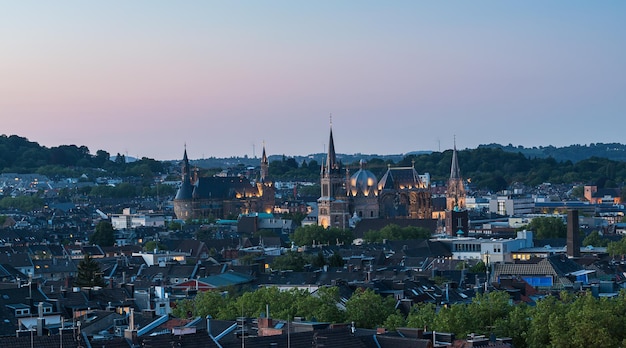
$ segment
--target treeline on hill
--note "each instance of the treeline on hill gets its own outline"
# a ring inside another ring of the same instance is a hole
[[[507,152],[499,148],[482,147],[477,149],[458,151],[458,158],[462,176],[470,182],[473,188],[489,190],[495,192],[505,189],[514,182],[518,182],[531,186],[536,186],[545,182],[556,184],[565,183],[573,183],[596,184],[599,188],[610,187],[618,187],[626,181],[626,162],[615,161],[604,158],[594,157],[582,160],[575,163],[570,161],[558,162],[553,158],[529,158],[520,153]],[[450,174],[452,151],[434,152],[429,154],[413,155],[406,156],[396,163],[391,161],[376,158],[372,159],[366,164],[366,168],[380,178],[389,166],[414,166],[419,173],[429,172],[433,181],[446,181]],[[313,160],[299,164],[292,158],[283,157],[281,161],[271,161],[270,166],[270,175],[276,179],[301,178],[311,180],[319,180],[320,164]],[[359,163],[342,164],[351,173],[355,173],[360,167]]]
[[[547,146],[543,146],[528,148],[521,146],[514,146],[511,144],[506,145],[494,144],[479,145],[479,148],[483,147],[492,148],[500,148],[507,152],[520,153],[530,158],[546,158],[551,157],[559,161],[569,161],[576,162],[593,157],[605,158],[617,161],[626,161],[626,145],[615,143],[592,143],[588,145],[584,145],[576,144],[563,147]]]
[[[511,183],[519,182],[533,187],[547,181],[554,184],[565,183],[582,183],[596,184],[600,188],[621,186],[626,180],[626,162],[597,157],[586,158],[576,162],[568,161],[558,161],[553,157],[530,157],[520,152],[515,153],[506,151],[501,148],[483,146],[476,149],[458,151],[458,157],[462,175],[474,188],[498,191],[507,188]],[[108,175],[127,177],[153,178],[154,174],[164,172],[167,163],[146,158],[130,163],[126,163],[124,156],[119,154],[111,162],[109,153],[100,149],[93,156],[85,146],[65,145],[49,148],[43,147],[22,137],[1,135],[0,140],[0,172],[39,173],[54,178],[78,176],[95,168],[104,169]],[[383,156],[369,160],[366,168],[371,171],[380,178],[389,166],[410,166],[414,164],[419,173],[429,172],[433,181],[443,182],[449,177],[452,151],[408,155],[396,162]],[[301,180],[318,181],[320,172],[320,163],[313,159],[297,162],[295,158],[283,156],[280,160],[270,162],[270,176],[275,180]],[[358,161],[342,164],[349,173],[355,173],[360,167]],[[596,144],[599,146],[620,149],[619,144]]]
[[[66,145],[48,148],[40,145],[25,138],[14,135],[8,136],[0,134],[0,173],[35,173],[48,176],[54,179],[69,177],[78,177],[83,174],[98,176],[138,177],[151,180],[156,174],[165,172],[165,163],[147,158],[127,163],[124,155],[117,154],[113,162],[109,153],[100,149],[93,156],[86,146]]]
[[[566,292],[539,300],[534,306],[513,303],[508,293],[496,291],[485,294],[478,293],[471,302],[440,306],[430,303],[421,303],[412,307],[407,316],[395,308],[396,302],[391,296],[383,297],[370,290],[357,289],[350,298],[345,301],[345,307],[341,308],[336,304],[342,302],[338,287],[320,287],[314,296],[306,290],[297,289],[282,291],[275,287],[265,287],[252,292],[244,292],[239,295],[234,290],[223,293],[209,291],[199,293],[193,300],[187,299],[177,302],[172,314],[181,318],[210,317],[226,320],[233,320],[241,316],[260,317],[269,305],[272,318],[286,320],[300,317],[321,322],[342,323],[354,322],[358,328],[384,327],[390,331],[402,327],[425,328],[439,332],[451,332],[461,339],[471,333],[489,335],[493,333],[500,337],[511,337],[515,347],[622,347],[626,342],[626,292],[622,291],[616,298],[596,298],[587,292],[576,296]]]

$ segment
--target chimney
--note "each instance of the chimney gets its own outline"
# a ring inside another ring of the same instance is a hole
[[[212,337],[211,328],[211,318],[213,318],[209,315],[207,315],[206,320],[207,328],[207,332],[210,337]]]
[[[570,258],[576,258],[580,257],[580,246],[579,227],[579,223],[578,210],[568,210],[567,221],[567,256]]]
[[[43,336],[43,329],[45,325],[45,319],[43,316],[43,302],[39,302],[38,307],[37,329],[37,336]]]
[[[124,330],[124,337],[128,340],[135,344],[138,342],[138,336],[136,328],[135,330],[134,319],[134,309],[132,308],[130,309],[129,318],[129,326],[128,328]]]

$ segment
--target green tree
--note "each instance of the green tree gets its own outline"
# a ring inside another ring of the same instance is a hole
[[[486,271],[486,267],[485,263],[481,260],[482,261],[478,261],[475,265],[470,267],[469,270],[469,272],[474,273],[485,273]]]
[[[383,324],[383,325],[387,330],[394,331],[398,328],[406,326],[406,321],[404,317],[398,312],[397,312],[388,316],[385,320]]]
[[[384,241],[382,240],[397,240],[420,239],[426,239],[431,237],[431,232],[427,229],[413,226],[401,227],[395,224],[390,224],[377,231],[371,230],[365,233],[364,240],[371,243],[379,243]]]
[[[521,227],[520,230],[530,230],[535,233],[534,237],[537,239],[558,238],[565,238],[567,233],[567,227],[561,218],[557,217],[537,217],[532,219],[530,223],[526,225]]]
[[[324,244],[328,245],[345,244],[351,244],[354,238],[350,230],[344,230],[336,228],[331,228],[325,229],[324,227],[316,225],[309,225],[302,227],[298,227],[292,235],[291,239],[296,245],[303,246],[315,244]]]
[[[334,252],[332,256],[329,257],[328,262],[329,266],[334,267],[343,267],[344,263],[344,261],[340,253],[338,252]]]
[[[77,266],[77,276],[74,283],[77,286],[83,287],[104,286],[105,284],[102,274],[100,264],[92,258],[89,254],[85,254],[84,258],[79,263]]]
[[[327,264],[326,259],[325,259],[322,251],[320,250],[315,257],[313,257],[311,261],[312,265],[319,268],[320,267],[322,267]]]
[[[279,256],[275,258],[271,265],[272,269],[279,270],[291,270],[295,271],[300,272],[304,270],[304,266],[309,263],[309,262],[301,253],[289,250],[283,255]]]
[[[368,328],[374,328],[384,323],[384,322],[390,315],[395,313],[395,300],[391,297],[384,298],[370,289],[357,289],[346,303],[346,318],[350,321],[354,321],[357,327]]]
[[[95,232],[91,235],[91,244],[96,245],[107,247],[113,246],[115,243],[115,231],[111,223],[103,220],[98,223],[95,228]]]
[[[436,318],[436,306],[432,303],[426,303],[422,302],[417,304],[412,307],[407,318],[407,326],[411,327],[428,329],[432,329],[435,316]]]
[[[583,240],[582,245],[584,246],[605,247],[607,246],[609,241],[606,239],[602,238],[597,230],[594,230]]]
[[[0,200],[0,208],[5,209],[15,209],[19,210],[23,212],[29,212],[34,210],[38,210],[42,208],[44,204],[42,199],[36,196],[22,195],[24,196],[10,197],[5,197]]]
[[[182,230],[182,225],[180,222],[176,221],[171,221],[168,225],[168,230],[173,231],[178,231]]]
[[[163,250],[167,250],[167,249],[166,245],[156,241],[149,241],[144,244],[143,249],[145,251],[151,252],[156,249],[157,250],[161,251]]]
[[[512,306],[506,318],[497,318],[494,325],[495,326],[494,333],[499,337],[512,337],[514,347],[525,347],[531,319],[529,315],[529,307],[524,303],[523,303]]]
[[[345,312],[338,307],[338,304],[341,300],[338,287],[332,286],[334,287],[321,287],[309,297],[313,300],[311,304],[305,304],[307,309],[308,308],[312,309],[311,316],[315,318],[319,321],[325,322],[340,323],[345,321]]]
[[[579,185],[574,187],[571,192],[571,196],[578,199],[583,200],[584,198],[584,186]]]
[[[623,258],[626,254],[626,237],[622,237],[619,241],[615,242],[609,242],[607,245],[607,251],[611,257],[620,256]]]

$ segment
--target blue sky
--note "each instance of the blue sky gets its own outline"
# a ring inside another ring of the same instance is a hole
[[[301,155],[324,151],[328,138],[329,116],[332,112],[336,151],[344,153],[402,153],[418,150],[451,149],[455,134],[459,149],[492,142],[528,146],[584,144],[600,142],[622,142],[626,120],[626,1],[554,1],[546,2],[458,1],[436,2],[404,1],[330,1],[320,2],[270,1],[98,1],[27,1],[5,2],[0,13],[0,116],[3,134],[18,134],[46,146],[72,144],[88,146],[93,153],[98,149],[160,159],[180,159],[185,143],[191,158],[254,155],[259,156],[263,140],[269,154]]]

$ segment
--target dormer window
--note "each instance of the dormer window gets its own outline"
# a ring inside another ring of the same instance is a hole
[[[24,304],[13,304],[5,306],[15,311],[14,312],[15,317],[21,317],[30,315],[30,307]]]

